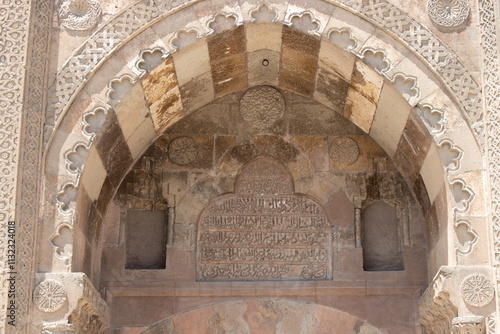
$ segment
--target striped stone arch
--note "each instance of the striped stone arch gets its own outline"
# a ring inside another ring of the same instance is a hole
[[[151,144],[171,126],[195,110],[225,95],[260,85],[269,85],[307,97],[328,106],[355,124],[378,143],[395,163],[419,202],[428,228],[439,232],[429,244],[428,259],[431,276],[440,266],[487,262],[487,245],[471,244],[469,249],[456,250],[460,243],[452,228],[465,221],[479,238],[487,239],[484,197],[481,116],[476,112],[480,101],[478,88],[471,76],[455,58],[447,63],[460,69],[441,68],[431,62],[434,56],[422,53],[403,39],[394,39],[395,33],[383,25],[388,23],[366,9],[337,3],[325,4],[322,9],[282,8],[268,3],[230,7],[240,9],[233,12],[223,6],[207,9],[213,4],[201,3],[198,9],[187,6],[151,17],[148,23],[130,27],[122,43],[117,36],[112,47],[101,55],[83,56],[106,27],[101,28],[68,62],[59,73],[48,115],[55,127],[49,139],[45,155],[44,202],[58,204],[45,206],[44,223],[39,232],[42,240],[50,240],[59,233],[61,224],[69,226],[73,234],[73,257],[70,261],[59,256],[50,241],[40,243],[38,252],[55,256],[41,259],[39,270],[84,271],[84,262],[91,258],[90,269],[100,264],[98,238],[107,206],[127,172]],[[162,54],[155,67],[140,66],[145,52],[155,52]],[[455,86],[454,75],[462,72],[461,85],[467,85],[467,95],[462,94],[464,87]],[[448,50],[436,38],[436,50]],[[71,158],[84,151],[80,164]],[[422,26],[407,17],[410,27]],[[385,2],[392,14],[398,9]],[[484,248],[470,256],[473,247]],[[89,238],[88,227],[92,227],[94,238]],[[77,65],[77,61],[89,61],[86,66]],[[325,6],[332,11],[327,16]],[[133,4],[146,6],[147,2]]]
[[[442,212],[443,225],[440,230],[445,234],[447,224],[456,219],[484,216],[484,205],[473,199],[482,197],[483,189],[473,181],[481,178],[482,168],[480,148],[475,143],[473,135],[450,98],[433,82],[424,76],[408,77],[417,95],[424,95],[414,107],[410,103],[413,96],[400,88],[397,82],[386,78],[353,53],[346,51],[324,38],[306,33],[285,25],[273,23],[261,23],[244,25],[208,36],[170,55],[159,65],[134,83],[128,74],[109,75],[105,65],[83,89],[58,128],[47,155],[47,174],[58,178],[58,182],[47,184],[46,196],[60,198],[66,189],[77,189],[80,197],[86,199],[78,204],[80,208],[95,207],[97,213],[90,215],[103,217],[108,202],[127,171],[153,141],[184,116],[217,98],[258,85],[270,85],[308,97],[326,105],[350,120],[376,141],[394,161],[419,200],[425,216],[432,212],[434,224],[438,224],[436,211]],[[83,142],[89,147],[83,173],[69,173],[68,164],[54,163],[63,160],[76,142]],[[107,114],[106,121],[100,131],[90,141],[82,132],[96,108]],[[99,93],[93,91],[97,84],[101,84],[103,96],[112,96],[113,82],[127,82],[129,91],[119,100],[107,99],[114,108],[99,101]],[[59,201],[59,209],[55,214],[56,220],[67,220],[73,211],[72,204]],[[447,264],[453,257],[441,252],[443,258],[436,263]],[[418,87],[419,77],[435,87]],[[439,241],[453,247],[453,238]],[[80,217],[77,209],[77,221],[81,223],[84,218]],[[456,155],[446,155],[451,150]]]

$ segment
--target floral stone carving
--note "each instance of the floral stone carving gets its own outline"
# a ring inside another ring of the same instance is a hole
[[[248,90],[242,98],[240,102],[240,111],[244,120],[252,126],[262,130],[270,128],[277,121],[283,116],[285,107],[285,102],[283,97],[279,91],[274,88],[267,86],[260,86]]]
[[[477,307],[483,307],[490,303],[493,298],[494,294],[493,286],[491,282],[488,278],[481,274],[473,274],[466,277],[462,282],[460,290],[463,300],[472,306]]]
[[[187,165],[195,161],[198,156],[199,149],[197,144],[195,140],[189,137],[180,137],[173,140],[169,145],[168,151],[168,155],[171,161],[178,165]]]
[[[101,14],[101,7],[99,2],[90,0],[70,0],[68,1],[64,1],[61,5],[59,13],[60,23],[66,28],[70,30],[78,30],[80,31],[89,29],[95,26]]]
[[[330,157],[334,162],[339,164],[350,165],[357,161],[360,153],[358,144],[353,139],[345,137],[335,138],[331,144],[329,150]]]
[[[62,283],[58,282],[59,281],[49,279],[42,282],[35,288],[34,293],[34,302],[38,309],[43,312],[54,312],[60,309],[66,300],[66,290]]]
[[[429,15],[433,22],[440,26],[447,27],[456,27],[462,24],[467,18],[469,16],[470,10],[467,0],[429,0],[428,7]]]

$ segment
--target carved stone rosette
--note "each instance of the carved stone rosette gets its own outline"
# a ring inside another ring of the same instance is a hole
[[[494,294],[494,290],[493,286],[491,282],[486,276],[479,274],[473,274],[464,278],[463,282],[462,280],[460,291],[463,299],[470,305],[476,307],[484,307],[492,301]]]
[[[108,327],[109,315],[109,309],[107,305],[86,275],[82,273],[61,273],[57,274],[43,274],[49,277],[43,280],[36,288],[34,294],[34,303],[41,312],[35,313],[34,323],[33,321],[34,328],[40,328],[37,331],[45,334],[50,333],[62,333],[66,334],[75,333],[104,333]]]
[[[67,29],[80,31],[89,29],[95,26],[101,14],[101,7],[99,2],[91,0],[69,0],[62,2],[59,12],[60,23]]]
[[[35,304],[40,311],[48,313],[53,312],[59,310],[67,299],[66,294],[66,289],[63,284],[55,280],[48,279],[38,284],[34,291],[34,295],[33,299]]]
[[[467,0],[429,0],[428,5],[429,16],[433,22],[440,26],[445,27],[456,27],[461,25],[468,17],[470,12],[470,8]]]

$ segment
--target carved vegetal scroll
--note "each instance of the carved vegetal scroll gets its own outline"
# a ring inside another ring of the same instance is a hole
[[[216,198],[201,213],[198,224],[197,273],[197,280],[279,280],[288,279],[309,280],[332,279],[331,252],[332,244],[331,229],[324,211],[318,202],[303,195],[295,194],[293,182],[286,168],[276,161],[267,157],[259,157],[243,168],[235,183],[235,193]]]

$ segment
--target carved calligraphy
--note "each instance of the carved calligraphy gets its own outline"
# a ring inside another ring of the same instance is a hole
[[[315,280],[332,278],[331,253],[332,240],[330,227],[325,213],[319,202],[300,194],[295,194],[292,179],[286,168],[271,158],[261,157],[245,166],[235,182],[235,193],[220,197],[211,202],[201,213],[198,224],[197,271],[197,280]]]

